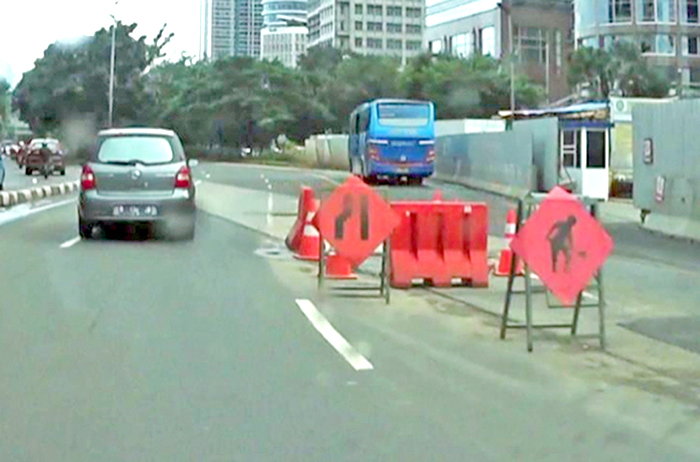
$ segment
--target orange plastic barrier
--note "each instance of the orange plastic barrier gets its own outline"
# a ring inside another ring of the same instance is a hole
[[[391,285],[403,289],[412,286],[413,282],[418,279],[437,287],[451,287],[454,280],[475,287],[487,287],[489,272],[487,257],[488,225],[488,206],[483,203],[466,203],[455,201],[441,201],[438,194],[434,201],[396,201],[391,203],[391,207],[402,217],[401,223],[394,231],[391,237]]]

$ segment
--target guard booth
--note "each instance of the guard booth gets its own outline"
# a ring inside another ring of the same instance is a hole
[[[608,101],[602,102],[590,102],[561,107],[557,107],[529,110],[515,110],[516,130],[518,121],[556,117],[558,122],[558,139],[551,142],[558,144],[558,155],[556,159],[552,156],[538,161],[537,167],[541,170],[556,169],[556,184],[539,184],[544,192],[555,186],[561,186],[575,194],[595,199],[608,200],[610,193],[611,174],[610,159],[612,126]],[[506,119],[512,117],[509,111],[499,111],[499,116]]]
[[[560,120],[559,141],[560,148],[559,152],[560,182],[565,186],[569,183],[571,191],[586,197],[607,200],[610,192],[610,123],[603,121],[587,120],[589,121]]]

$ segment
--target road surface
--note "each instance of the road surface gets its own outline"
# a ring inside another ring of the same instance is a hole
[[[698,460],[700,452],[654,427],[617,414],[644,408],[646,402],[631,390],[623,397],[571,379],[523,352],[522,345],[490,342],[442,327],[421,298],[397,292],[390,308],[370,296],[322,297],[314,289],[314,279],[300,262],[259,257],[258,250],[274,244],[233,222],[199,212],[195,241],[186,243],[119,238],[77,241],[75,197],[66,197],[0,214],[0,388],[2,395],[0,461],[283,461],[621,461]],[[233,181],[256,188],[254,168],[196,172],[203,181]],[[266,172],[275,187],[295,194],[299,184],[316,177]],[[424,192],[407,188],[398,193],[411,197]],[[664,402],[658,406],[669,413],[674,407]],[[661,413],[654,415],[659,424],[667,418]],[[334,331],[348,343],[345,350]]]

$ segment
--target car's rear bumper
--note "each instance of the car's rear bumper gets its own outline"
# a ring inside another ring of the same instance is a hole
[[[194,220],[196,209],[194,199],[194,193],[188,190],[177,190],[171,194],[147,196],[143,195],[105,195],[95,191],[80,192],[78,209],[80,217],[86,222],[109,222],[113,223],[120,222],[152,222],[173,220],[178,221],[187,221]],[[115,217],[113,211],[116,206],[156,206],[159,211],[158,216],[130,217]]]
[[[422,164],[406,164],[390,163],[371,161],[369,164],[369,171],[376,175],[396,177],[407,176],[426,177],[431,176],[434,172],[434,163]]]

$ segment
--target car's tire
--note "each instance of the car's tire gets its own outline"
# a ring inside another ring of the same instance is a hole
[[[31,176],[33,172],[31,169],[27,168],[25,168],[25,175],[27,176]]]
[[[67,175],[66,174],[66,170],[64,169],[63,169],[60,171],[60,175],[63,176]]]
[[[79,216],[79,234],[82,239],[91,239],[92,237],[93,225],[90,223],[86,222],[81,218]]]
[[[414,186],[422,186],[423,182],[423,177],[417,176],[412,176],[408,178],[408,184]]]

